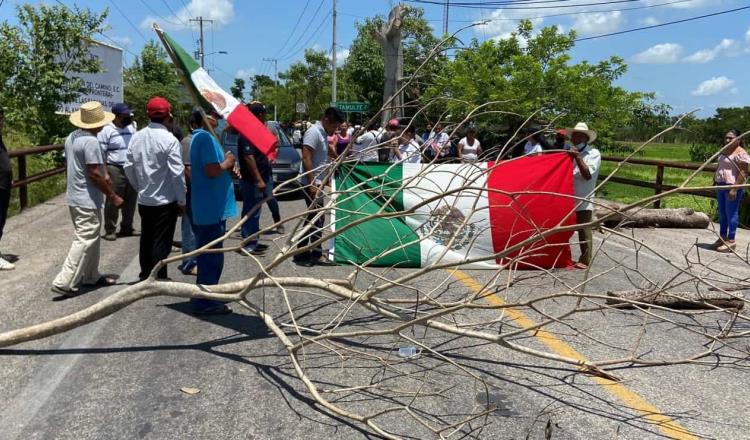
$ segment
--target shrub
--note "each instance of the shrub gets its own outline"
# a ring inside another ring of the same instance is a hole
[[[698,143],[693,143],[690,148],[689,151],[691,161],[703,163],[707,160],[717,152],[717,148],[714,144]]]

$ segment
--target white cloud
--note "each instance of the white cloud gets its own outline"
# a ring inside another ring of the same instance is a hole
[[[740,44],[736,40],[730,39],[723,39],[718,45],[711,49],[700,50],[690,55],[684,59],[685,62],[692,63],[706,63],[712,61],[718,57],[721,56],[731,57],[739,55],[742,49]]]
[[[747,44],[750,45],[750,27],[745,34],[745,39]]]
[[[661,21],[657,19],[658,18],[651,16],[649,16],[645,18],[640,20],[640,24],[644,25],[645,26],[653,26],[657,25],[661,23]]]
[[[132,41],[130,37],[126,36],[115,36],[111,37],[112,42],[113,42],[120,47],[123,48],[129,47],[132,43]]]
[[[521,9],[513,10],[497,9],[482,18],[488,22],[479,25],[474,28],[476,34],[487,35],[490,39],[499,40],[509,38],[512,33],[516,31],[520,20],[528,16],[528,13]],[[543,18],[535,18],[530,20],[534,28],[538,28],[543,22]]]
[[[662,44],[658,44],[648,49],[633,56],[632,61],[636,63],[647,64],[666,64],[678,62],[683,52],[683,48],[681,45],[673,43],[664,43]]]
[[[244,69],[240,69],[236,72],[235,76],[236,78],[240,78],[247,79],[247,78],[255,76],[257,72],[256,68],[252,67],[253,68]]]
[[[734,81],[724,76],[714,77],[699,84],[697,88],[690,93],[694,96],[710,96],[715,95],[727,90],[732,89],[736,91],[736,88],[733,89]]]
[[[340,48],[336,51],[337,65],[340,65],[339,66],[345,63],[351,51],[347,48]]]
[[[176,15],[166,15],[156,18],[150,15],[145,18],[141,23],[141,27],[150,29],[155,21],[162,29],[171,30],[175,30],[186,29],[198,26],[198,23],[188,21],[200,16],[207,20],[212,20],[214,26],[221,26],[230,23],[235,14],[233,0],[191,0],[186,6],[177,11]]]
[[[617,31],[624,21],[624,15],[619,11],[613,11],[611,12],[600,12],[577,15],[572,26],[580,35],[590,35],[606,33]]]

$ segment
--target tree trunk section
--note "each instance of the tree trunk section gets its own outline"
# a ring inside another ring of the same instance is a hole
[[[388,22],[381,27],[381,29],[375,32],[375,37],[382,48],[384,56],[384,65],[385,77],[383,101],[385,106],[381,119],[384,126],[389,119],[396,117],[403,116],[403,109],[402,94],[397,92],[400,86],[400,82],[403,75],[403,62],[402,35],[401,30],[406,9],[400,4],[391,9]]]
[[[607,292],[608,299],[605,301],[609,305],[616,305],[629,308],[633,307],[632,301],[679,309],[706,309],[715,307],[724,308],[742,309],[744,305],[744,295],[741,293],[731,295],[726,293],[711,291],[713,292],[653,292],[641,290],[628,290],[630,291]]]
[[[667,228],[706,229],[710,223],[710,218],[704,213],[688,208],[655,209],[645,208],[636,208],[626,211],[622,211],[625,205],[618,203],[608,201],[598,200],[599,205],[595,208],[598,219],[610,215],[605,222],[605,226],[620,226],[636,228],[644,228],[648,227]]]

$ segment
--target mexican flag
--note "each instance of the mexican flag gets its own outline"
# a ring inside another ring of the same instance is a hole
[[[181,70],[190,83],[191,87],[226,120],[228,124],[248,140],[265,155],[275,159],[277,139],[274,134],[240,102],[230,94],[224,91],[194,59],[167,34],[162,31],[157,30],[168,50],[173,56],[174,62]]]
[[[572,232],[551,234],[499,259],[490,257],[533,236],[557,226],[575,224],[575,203],[573,184],[573,162],[564,152],[505,161],[468,164],[362,164],[342,167],[334,181],[335,207],[332,217],[332,228],[343,232],[335,238],[332,252],[335,262],[342,264],[367,264],[371,266],[424,267],[433,264],[459,265],[465,268],[495,268],[515,258],[520,269],[569,267],[573,264],[569,242]],[[373,214],[383,215],[345,229],[355,222]],[[486,259],[465,265],[466,259]]]

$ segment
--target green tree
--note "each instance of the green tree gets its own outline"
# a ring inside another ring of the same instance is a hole
[[[173,107],[173,114],[183,121],[190,109],[192,101],[182,81],[163,47],[153,40],[146,43],[141,52],[132,65],[124,70],[124,98],[126,103],[133,108],[136,119],[141,126],[149,122],[145,111],[148,100],[154,96],[161,96],[169,100]]]
[[[251,79],[252,84],[250,93],[252,98],[250,99],[260,101],[265,99],[265,93],[275,87],[275,83],[273,79],[266,75],[254,75]]]
[[[74,101],[84,89],[80,79],[72,77],[71,72],[95,73],[100,70],[99,62],[89,54],[88,47],[95,34],[104,30],[104,21],[108,13],[107,9],[100,13],[75,6],[71,8],[60,5],[35,5],[25,4],[16,8],[18,25],[14,26],[6,22],[0,23],[0,102],[7,108],[8,118],[13,126],[25,132],[35,143],[51,143],[69,131],[70,127],[65,118],[55,113],[62,103]]]
[[[245,100],[244,99],[245,87],[245,80],[241,78],[235,78],[234,83],[230,88],[230,93],[237,99],[241,101]]]
[[[635,109],[653,95],[637,92],[629,92],[613,83],[626,72],[627,67],[622,59],[616,56],[594,64],[587,62],[571,63],[570,50],[574,47],[575,32],[561,33],[554,27],[546,27],[535,34],[530,21],[522,21],[512,37],[498,41],[490,40],[484,42],[472,41],[468,50],[457,52],[456,59],[447,64],[442,75],[437,76],[425,94],[423,104],[432,99],[442,99],[441,104],[434,106],[432,117],[442,114],[465,115],[480,104],[496,101],[503,102],[488,109],[515,113],[521,116],[490,114],[478,119],[479,124],[495,124],[512,131],[528,116],[541,109],[538,120],[555,120],[557,126],[569,126],[578,121],[585,121],[603,137],[600,143],[607,142],[615,128],[629,124]]]
[[[357,35],[350,46],[350,52],[342,71],[341,77],[352,96],[348,99],[361,100],[369,103],[372,110],[377,110],[382,106],[384,82],[384,62],[382,49],[373,35],[374,31],[382,26],[387,18],[381,15],[365,19],[363,23],[357,23]],[[410,77],[425,60],[428,53],[441,41],[435,37],[429,24],[424,17],[424,12],[422,8],[408,7],[403,23],[403,40],[404,74],[406,78]],[[431,82],[442,73],[449,60],[440,52],[426,65],[412,87],[407,88],[404,101],[408,102],[421,96]]]

